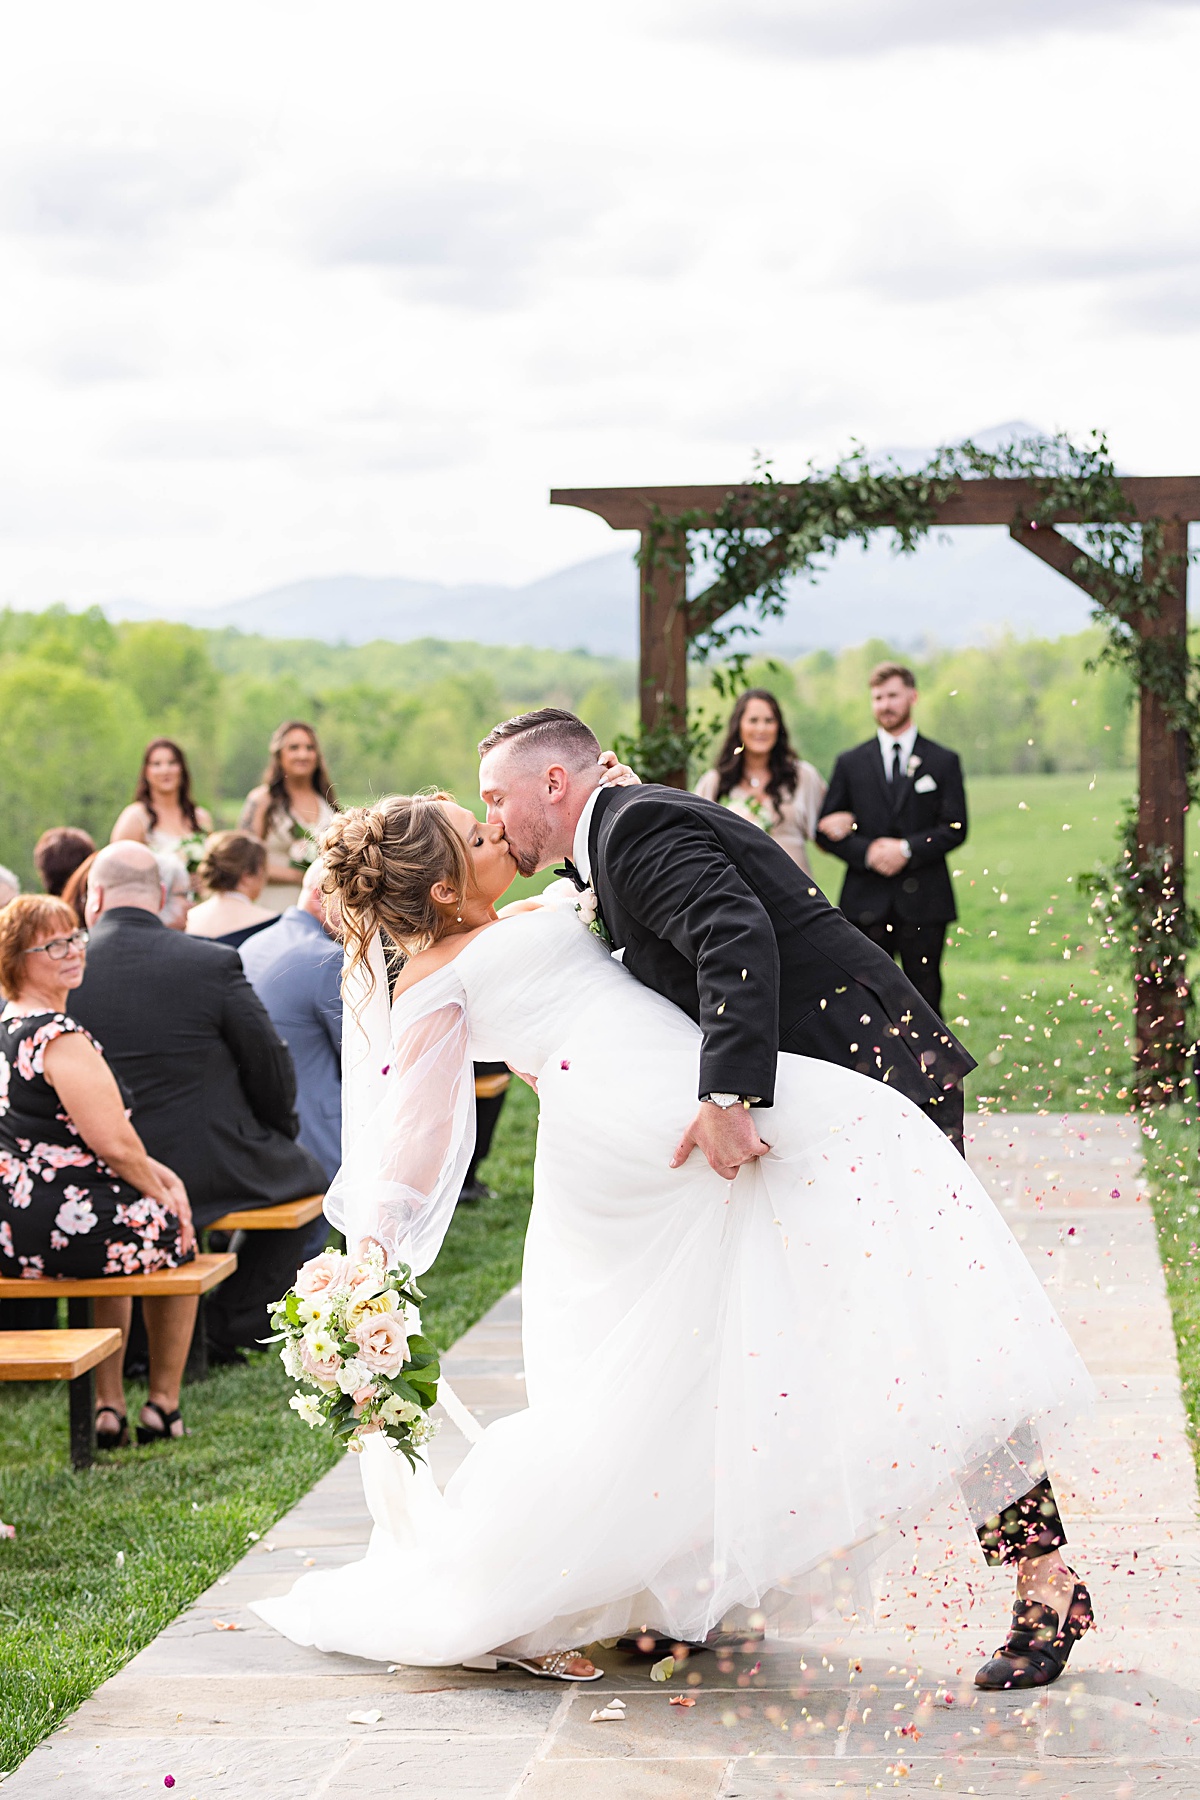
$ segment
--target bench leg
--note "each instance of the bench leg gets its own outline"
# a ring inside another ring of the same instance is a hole
[[[89,1369],[69,1381],[70,1452],[72,1465],[77,1470],[89,1468],[93,1462],[94,1404],[94,1386],[93,1371]]]
[[[78,1470],[90,1467],[93,1461],[94,1407],[94,1372],[89,1370],[69,1382],[70,1455],[73,1467]],[[67,1299],[68,1328],[85,1329],[94,1325],[92,1298],[75,1296]]]

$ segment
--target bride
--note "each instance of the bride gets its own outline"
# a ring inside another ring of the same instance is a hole
[[[301,1577],[288,1596],[257,1603],[260,1616],[300,1644],[420,1666],[498,1657],[561,1679],[593,1679],[598,1671],[574,1647],[645,1630],[695,1644],[725,1624],[794,1632],[829,1610],[853,1611],[870,1567],[905,1523],[917,1523],[947,1491],[984,1482],[990,1518],[1030,1487],[1038,1417],[1087,1400],[1088,1376],[1009,1229],[953,1147],[917,1106],[885,1085],[833,1064],[781,1052],[769,1153],[725,1182],[699,1155],[672,1169],[672,1153],[696,1105],[700,1028],[626,972],[570,904],[495,908],[517,871],[502,829],[438,794],[343,812],[322,846],[345,923],[348,958],[348,1153],[325,1208],[353,1246],[371,1238],[420,1275],[436,1258],[473,1145],[472,1060],[505,1061],[537,1083],[540,1119],[523,1282],[523,1337],[529,1408],[488,1427],[441,1495],[425,1467],[413,1471],[381,1435],[366,1440],[361,1470],[376,1529],[361,1563]],[[1052,1608],[1007,1686],[1055,1676],[1091,1617],[1078,1584],[1060,1625]],[[380,931],[405,951],[390,1012]]]

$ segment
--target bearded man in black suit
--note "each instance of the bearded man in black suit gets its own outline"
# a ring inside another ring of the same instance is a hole
[[[838,756],[816,834],[821,847],[848,864],[840,899],[841,910],[866,936],[901,962],[905,975],[936,1014],[942,1015],[941,963],[947,927],[958,915],[945,855],[966,840],[967,816],[963,775],[958,755],[920,734],[912,716],[918,696],[914,674],[904,665],[885,661],[869,677],[871,705],[878,729],[875,737]]]
[[[480,784],[490,820],[502,822],[520,871],[528,875],[570,852],[582,881],[593,881],[601,914],[629,972],[687,1012],[703,1029],[699,1112],[684,1144],[701,1148],[713,1167],[731,1178],[740,1164],[762,1154],[761,1141],[743,1099],[768,1108],[772,1104],[778,1051],[820,1058],[886,1082],[924,1109],[961,1150],[963,1123],[962,1079],[975,1062],[923,1001],[887,954],[866,940],[764,831],[717,804],[662,785],[599,786],[598,742],[587,726],[571,714],[549,707],[499,725],[481,744]]]

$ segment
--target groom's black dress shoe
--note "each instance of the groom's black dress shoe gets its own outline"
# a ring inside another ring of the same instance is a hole
[[[1052,1685],[1062,1674],[1074,1645],[1095,1623],[1088,1588],[1077,1582],[1061,1626],[1056,1610],[1037,1601],[1016,1602],[1013,1611],[1012,1626],[1008,1639],[975,1675],[975,1686],[992,1692]]]

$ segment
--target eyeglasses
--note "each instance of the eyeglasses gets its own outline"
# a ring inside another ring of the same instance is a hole
[[[86,930],[78,929],[66,937],[53,939],[43,945],[31,947],[24,954],[44,953],[53,961],[63,961],[76,949],[85,949],[89,941],[89,935]]]

